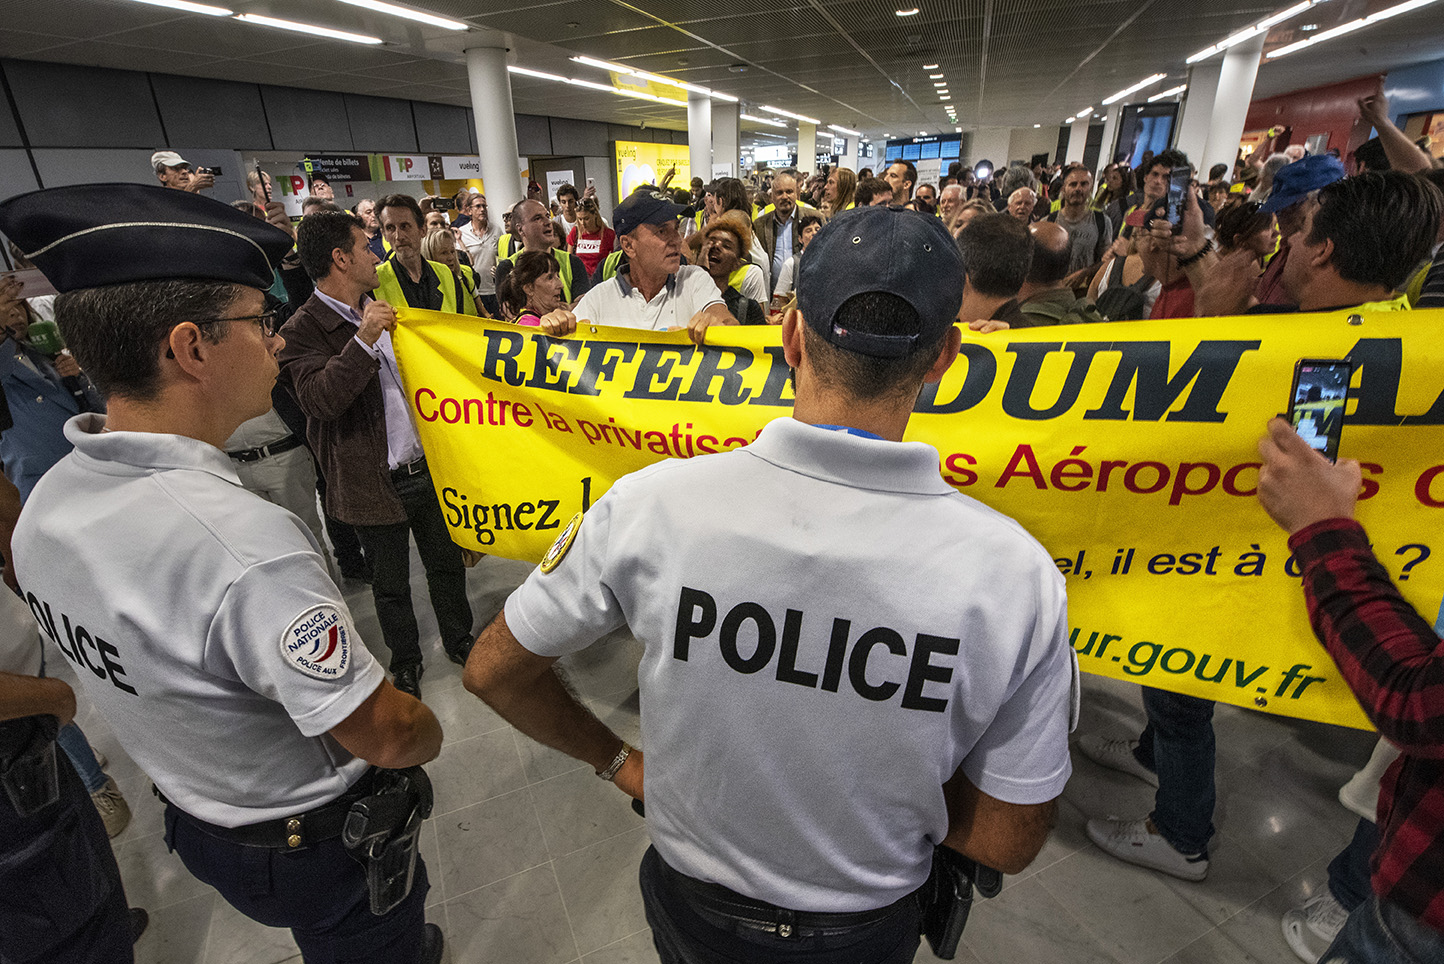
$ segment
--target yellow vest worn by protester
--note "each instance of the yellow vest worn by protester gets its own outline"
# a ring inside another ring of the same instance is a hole
[[[569,303],[573,301],[572,290],[572,266],[571,255],[563,249],[553,248],[551,252],[553,259],[557,266],[558,274],[563,286],[563,300]],[[498,255],[498,266],[505,261],[514,261],[515,256],[521,254],[519,250],[505,257]]]
[[[480,313],[477,307],[475,296],[476,287],[475,274],[471,266],[463,264],[460,268],[464,279],[463,286],[466,290],[458,292],[459,308],[459,313],[479,317]]]
[[[617,250],[607,256],[602,265],[600,277],[601,281],[609,280],[614,277],[617,273],[624,252]]]
[[[375,297],[395,307],[411,307],[405,298],[401,284],[396,274],[397,269],[393,259],[389,259],[376,267],[379,283],[374,293]],[[439,280],[443,303],[440,310],[444,312],[458,313],[458,303],[455,278],[448,267],[440,263],[427,261]]]

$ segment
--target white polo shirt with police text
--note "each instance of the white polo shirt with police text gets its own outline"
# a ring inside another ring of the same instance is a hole
[[[340,796],[369,767],[328,735],[377,689],[385,675],[364,644],[310,532],[294,514],[243,489],[226,453],[202,441],[176,435],[103,431],[105,416],[85,413],[68,421],[64,434],[76,447],[37,484],[13,537],[17,576],[53,659],[62,655],[74,665],[83,688],[132,758],[178,808],[203,820],[230,828],[304,812]]]
[[[644,646],[639,675],[648,827],[660,856],[683,874],[796,910],[843,912],[882,907],[911,893],[927,879],[933,850],[950,829],[941,786],[960,768],[982,792],[1012,804],[1038,804],[1058,797],[1071,771],[1067,743],[1076,664],[1068,643],[1064,581],[1049,555],[1018,523],[953,490],[940,476],[938,452],[929,445],[852,436],[781,417],[745,449],[654,465],[621,479],[587,512],[574,541],[551,572],[536,570],[505,604],[507,624],[524,647],[545,657],[572,654],[625,623]]]

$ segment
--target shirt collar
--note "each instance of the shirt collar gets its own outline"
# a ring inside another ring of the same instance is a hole
[[[87,413],[72,417],[64,426],[64,434],[79,458],[90,463],[99,471],[117,475],[136,475],[156,470],[187,469],[208,473],[237,486],[241,484],[231,459],[224,451],[206,442],[180,435],[144,432],[105,432],[107,415]]]
[[[317,298],[343,318],[359,326],[361,318],[361,314],[351,307],[328,295],[317,287],[314,291]]]
[[[925,495],[950,495],[956,491],[941,478],[938,452],[932,445],[920,442],[898,442],[865,438],[813,426],[789,417],[780,417],[769,423],[755,441],[743,450],[780,468],[854,488]]]
[[[628,297],[634,289],[630,281],[630,264],[620,268],[615,276],[623,296]],[[676,284],[676,274],[669,274],[665,284],[665,288],[669,294],[674,292]]]

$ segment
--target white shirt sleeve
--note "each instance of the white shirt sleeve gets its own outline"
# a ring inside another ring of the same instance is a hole
[[[351,614],[325,569],[321,556],[313,551],[298,551],[248,567],[229,589],[210,626],[205,645],[205,667],[220,678],[233,678],[249,689],[281,704],[304,736],[313,737],[325,733],[349,717],[383,682],[384,672],[356,632]]]
[[[792,256],[784,263],[780,273],[778,283],[774,295],[787,295],[792,293],[794,286],[796,263],[796,256]]]
[[[770,301],[767,291],[767,283],[760,270],[757,266],[749,264],[741,286],[741,292],[744,296],[760,303],[765,309]],[[783,278],[791,289],[791,274],[790,267],[796,259],[790,259],[784,267]],[[781,281],[777,292],[782,292]]]
[[[588,509],[572,543],[553,570],[545,574],[540,567],[534,570],[524,583],[513,592],[504,606],[508,627],[524,648],[541,656],[559,657],[582,649],[626,623],[626,617],[607,580],[611,510],[615,500],[609,493]]]

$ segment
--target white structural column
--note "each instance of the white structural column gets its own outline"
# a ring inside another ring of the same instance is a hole
[[[506,49],[501,47],[476,47],[465,50],[482,178],[491,212],[504,212],[525,197],[518,166],[518,147],[512,94],[506,60]]]
[[[1224,58],[1217,58],[1198,63],[1190,69],[1187,90],[1184,101],[1175,144],[1198,168],[1201,175],[1206,175],[1208,167],[1204,160],[1208,152],[1209,132],[1218,95],[1220,76]]]
[[[1264,44],[1264,35],[1261,34],[1228,50],[1225,54],[1220,71],[1206,146],[1200,156],[1190,156],[1201,176],[1205,176],[1213,164],[1226,163],[1231,172],[1245,124]]]
[[[804,122],[798,122],[797,170],[806,173],[814,172],[816,165],[816,146],[817,130],[816,125]]]
[[[1115,150],[1115,142],[1124,105],[1120,102],[1116,102],[1108,108],[1105,121],[1097,167],[1097,173],[1101,173],[1104,168],[1113,161],[1113,154]]]
[[[1065,165],[1076,162],[1081,163],[1085,154],[1091,117],[1091,113],[1077,118],[1070,127],[1068,142],[1065,156],[1062,160]]]
[[[727,164],[727,176],[737,176],[740,162],[739,103],[719,101],[712,106],[712,163],[715,167]],[[695,173],[706,181],[712,181],[713,172]]]
[[[688,110],[688,140],[691,177],[701,178],[704,183],[711,181],[711,167],[713,155],[713,124],[712,99],[707,95],[689,91],[687,104]]]

